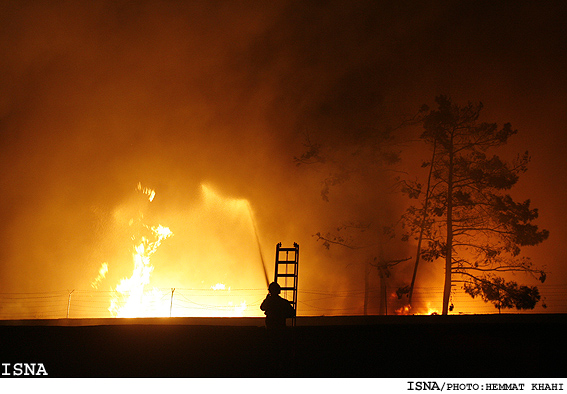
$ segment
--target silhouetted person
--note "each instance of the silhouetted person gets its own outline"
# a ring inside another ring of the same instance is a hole
[[[295,316],[295,311],[290,302],[280,296],[281,288],[279,284],[274,282],[269,285],[268,289],[269,293],[259,308],[264,311],[266,316],[265,322],[267,330],[267,360],[268,375],[277,376],[285,376],[289,374],[290,361],[291,355],[291,343],[286,325],[286,319],[291,318]]]
[[[271,330],[276,329],[282,329],[286,327],[286,319],[291,318],[295,316],[295,311],[290,302],[279,295],[281,292],[281,288],[279,284],[273,281],[268,288],[269,293],[259,308],[264,311],[266,318],[265,323],[267,328]]]

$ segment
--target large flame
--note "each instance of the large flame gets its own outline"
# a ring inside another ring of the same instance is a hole
[[[139,231],[142,235],[131,235],[135,242],[132,255],[134,267],[131,277],[122,279],[116,287],[108,309],[113,317],[168,316],[167,302],[163,302],[165,297],[160,290],[155,288],[146,292],[146,287],[150,282],[150,277],[154,268],[151,263],[151,257],[157,250],[163,241],[173,235],[170,229],[161,225],[152,226],[142,223],[144,213],[140,212],[137,223],[132,217],[129,222],[130,227],[136,223],[140,226]],[[138,183],[136,190],[147,197],[150,203],[155,199],[155,190],[145,187]]]
[[[166,290],[150,285],[151,274],[155,270],[150,259],[166,239],[174,235],[171,229],[162,225],[150,226],[144,222],[144,216],[142,212],[138,212],[138,218],[129,218],[128,223],[134,233],[131,238],[134,242],[132,256],[134,267],[131,277],[121,279],[112,291],[112,295],[108,310],[113,317],[156,317],[179,316],[243,316],[249,304],[228,286],[218,280],[208,289],[194,289],[190,288]],[[233,213],[249,215],[250,207],[246,199],[222,198],[209,187],[202,185],[202,191],[205,205],[217,210],[228,210]],[[154,200],[156,193],[153,189],[145,187],[138,183],[136,190],[141,195],[150,203]],[[93,286],[97,286],[108,270],[108,265],[104,263],[97,278],[93,282]],[[174,295],[184,308],[174,307]]]
[[[163,303],[164,295],[157,289],[153,289],[148,293],[145,292],[145,288],[150,282],[150,276],[154,268],[151,263],[150,258],[152,254],[156,252],[162,241],[173,235],[169,228],[158,225],[159,226],[149,228],[153,236],[153,240],[147,238],[143,236],[138,245],[134,247],[133,259],[134,265],[134,270],[132,276],[121,280],[115,290],[117,294],[111,301],[109,310],[113,316],[120,317],[163,316],[167,316],[168,311],[167,306],[167,302]],[[122,298],[127,298],[125,303],[118,302]],[[164,304],[166,307],[164,311]]]

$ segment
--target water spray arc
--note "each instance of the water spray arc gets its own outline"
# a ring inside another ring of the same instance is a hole
[[[258,231],[256,223],[250,203],[246,200],[248,209],[254,232],[258,248],[262,266],[263,271],[266,284],[267,288],[269,285],[269,281],[266,267],[263,255],[259,238]]]

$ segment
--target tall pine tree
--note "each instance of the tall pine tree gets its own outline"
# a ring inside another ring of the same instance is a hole
[[[419,239],[418,257],[425,260],[443,260],[445,269],[442,314],[448,314],[452,283],[463,282],[465,291],[474,297],[479,295],[486,301],[491,301],[498,307],[533,308],[539,299],[537,288],[524,286],[519,288],[515,282],[506,282],[497,275],[507,272],[527,272],[545,281],[545,273],[533,266],[529,258],[520,256],[521,247],[539,244],[548,237],[548,231],[539,229],[532,223],[538,216],[538,211],[530,206],[530,201],[517,202],[506,192],[514,186],[522,173],[526,171],[529,158],[527,151],[509,163],[490,153],[491,150],[506,144],[509,137],[517,133],[509,123],[500,128],[494,123],[479,122],[482,104],[455,105],[447,96],[440,96],[436,98],[437,109],[423,111],[421,139],[434,150],[431,162],[423,163],[424,167],[430,166],[430,179],[424,192],[419,182],[405,182],[404,190],[410,197],[419,199],[420,205],[410,207],[404,215],[405,239],[413,236]]]

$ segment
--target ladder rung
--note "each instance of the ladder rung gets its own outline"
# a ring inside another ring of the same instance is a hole
[[[282,274],[279,273],[275,276],[280,277],[297,277],[297,275],[292,273],[288,273]]]
[[[296,251],[296,248],[280,248],[277,250],[282,251],[288,251],[286,252],[292,251]]]
[[[279,260],[278,259],[277,264],[298,264],[295,261],[291,260]]]

